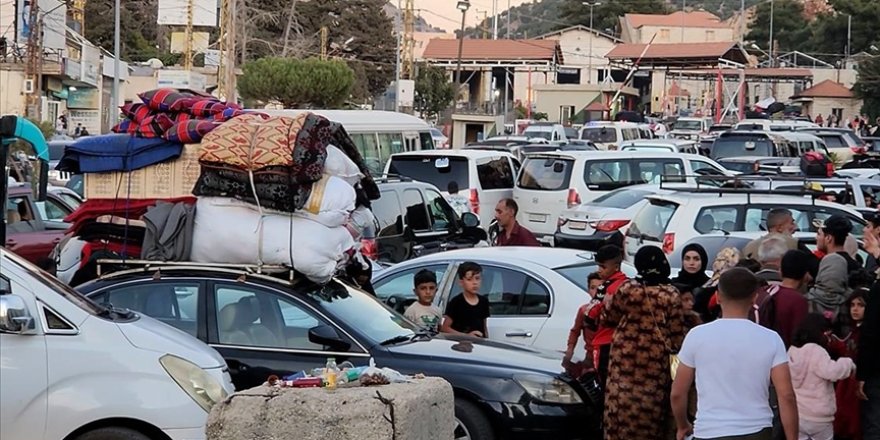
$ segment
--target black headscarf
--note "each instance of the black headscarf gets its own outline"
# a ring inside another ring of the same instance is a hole
[[[669,263],[664,253],[659,247],[653,246],[644,246],[635,254],[634,263],[640,279],[646,286],[655,286],[663,284],[671,284],[669,277],[671,271]]]
[[[673,283],[685,285],[689,286],[692,289],[703,286],[710,278],[705,272],[708,266],[708,256],[706,250],[699,244],[693,243],[684,247],[681,254],[682,258],[682,268],[679,272],[676,278],[672,279]],[[687,253],[693,251],[699,254],[701,261],[701,266],[698,272],[694,273],[689,273],[683,269],[684,258]]]

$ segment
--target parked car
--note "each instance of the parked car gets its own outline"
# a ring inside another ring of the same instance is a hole
[[[449,142],[449,138],[443,134],[441,130],[437,128],[431,128],[430,131],[436,149],[449,149],[450,147]]]
[[[602,415],[591,402],[584,386],[563,372],[561,356],[524,346],[462,336],[442,335],[433,336],[417,331],[416,325],[368,294],[335,280],[321,287],[304,280],[291,282],[287,277],[272,277],[230,267],[190,267],[178,265],[160,267],[162,279],[156,279],[154,270],[135,269],[107,275],[79,289],[99,303],[107,303],[155,314],[165,322],[201,339],[218,350],[229,366],[236,389],[245,389],[262,384],[269,375],[283,376],[324,365],[328,357],[357,366],[366,366],[372,357],[378,366],[392,368],[404,374],[422,373],[447,379],[453,387],[455,396],[455,438],[479,440],[529,438],[537,436],[564,439],[594,436]]]
[[[446,250],[472,246],[487,238],[485,232],[479,226],[479,219],[474,214],[466,213],[460,218],[435,186],[407,178],[387,177],[376,180],[381,193],[380,198],[372,202],[372,210],[377,220],[374,230],[368,230],[365,234],[363,244],[363,253],[374,260],[395,263],[416,257]]]
[[[541,241],[551,245],[557,226],[556,221],[563,211],[593,200],[603,194],[616,189],[639,184],[658,183],[664,174],[670,181],[674,175],[681,176],[681,182],[694,184],[692,176],[702,173],[721,175],[733,175],[710,159],[703,156],[662,152],[557,152],[531,155],[526,158],[512,195],[520,207],[517,220]]]
[[[787,139],[778,134],[764,131],[728,131],[720,134],[713,143],[710,153],[710,157],[716,160],[726,158],[747,156],[752,157],[798,157],[796,146],[791,144]]]
[[[444,194],[448,194],[448,183],[456,182],[461,193],[469,198],[470,210],[479,217],[482,228],[487,229],[494,217],[494,209],[501,199],[512,197],[515,178],[520,166],[519,162],[512,154],[505,152],[470,150],[435,150],[401,153],[392,155],[385,169],[385,174],[403,176],[432,184]]]
[[[576,136],[577,133],[572,129],[557,123],[538,122],[530,124],[523,132],[522,135],[530,140],[537,139],[543,139],[551,143],[560,144],[564,144],[568,142],[570,136]]]
[[[67,228],[64,224],[52,226],[43,216],[37,205],[30,184],[19,184],[9,187],[8,198],[6,208],[6,227],[7,234],[5,248],[42,267],[49,267],[48,257],[56,245],[61,241]]]
[[[753,174],[761,172],[763,170],[773,169],[780,173],[787,173],[800,174],[800,159],[796,157],[776,157],[754,156],[740,156],[717,159],[717,162],[726,169],[732,171],[743,174]]]
[[[686,140],[699,141],[701,136],[707,134],[712,123],[711,118],[693,117],[681,117],[672,123],[671,130],[668,134],[668,137],[674,139],[682,139]]]
[[[835,214],[844,215],[852,221],[854,237],[862,237],[865,221],[858,211],[846,206],[809,197],[782,194],[783,190],[774,190],[773,195],[766,190],[751,191],[744,188],[707,190],[679,189],[673,194],[647,196],[648,202],[636,213],[625,234],[625,253],[627,261],[632,261],[638,249],[644,245],[654,245],[660,247],[669,255],[693,237],[715,231],[732,232],[765,231],[767,214],[774,208],[783,207],[792,211],[796,225],[802,231],[816,232],[814,220],[824,220]]]
[[[867,145],[852,129],[842,128],[807,127],[805,128],[799,128],[799,131],[810,133],[822,139],[826,145],[828,151],[834,153],[838,164],[844,164],[853,160],[855,155],[859,154],[863,154],[867,152]]]
[[[681,139],[656,139],[644,140],[645,139],[622,142],[620,150],[624,151],[667,152],[676,153],[699,154],[699,146],[696,141],[685,140]]]
[[[136,313],[107,308],[94,303],[8,250],[0,247],[0,378],[0,437],[6,440],[60,439],[81,440],[110,439],[142,440],[157,439],[205,439],[205,424],[211,407],[234,391],[229,372],[223,359],[217,352],[191,336]]]
[[[625,141],[641,139],[641,134],[637,124],[629,122],[591,122],[581,128],[578,138],[582,140],[587,140],[592,142],[601,150],[613,151],[618,149],[621,143]]]
[[[568,331],[571,327],[575,311],[590,299],[586,291],[586,277],[597,269],[593,254],[573,249],[521,247],[495,247],[467,249],[427,256],[400,263],[374,277],[373,286],[378,298],[401,312],[416,300],[413,290],[413,279],[416,273],[424,269],[434,272],[438,280],[438,289],[434,303],[443,311],[450,300],[461,293],[457,278],[457,268],[462,262],[473,261],[483,266],[481,294],[487,296],[491,313],[488,323],[489,339],[517,343],[561,353],[565,351]],[[627,264],[623,271],[632,276],[636,273],[634,268]]]

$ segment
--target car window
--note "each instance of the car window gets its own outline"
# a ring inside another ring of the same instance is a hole
[[[759,156],[763,157],[770,156],[775,156],[775,145],[766,138],[755,136],[728,136],[716,139],[711,150],[711,158],[715,159],[720,158],[750,156]]]
[[[310,329],[327,323],[299,303],[267,291],[246,286],[235,286],[222,284],[215,287],[215,295],[218,342],[222,344],[290,349],[322,351],[323,346],[309,342],[308,333]]]
[[[539,282],[525,273],[505,268],[488,265],[484,265],[482,275],[481,294],[486,296],[489,302],[492,317],[527,315],[547,315],[549,311],[551,301],[550,292]],[[460,289],[456,288],[454,291],[460,294]]]
[[[584,181],[588,186],[595,185],[594,189],[614,189],[625,186],[642,183],[632,177],[630,167],[631,163],[628,161],[600,160],[602,161],[587,161],[584,171]]]
[[[732,206],[721,206],[701,209],[694,224],[695,230],[701,233],[711,233],[712,231],[719,230],[728,232],[736,230],[736,223],[738,211],[738,207]]]
[[[392,154],[400,153],[405,151],[402,133],[378,133],[378,141],[380,148],[380,161],[383,165]]]
[[[698,174],[710,174],[708,175],[717,174],[723,174],[722,170],[707,162],[696,160],[690,160],[690,164],[693,171]],[[705,170],[708,172],[699,173],[697,172],[701,170]]]
[[[770,211],[776,207],[764,206],[762,207],[749,207],[745,212],[744,230],[748,232],[767,231],[767,217]],[[799,231],[809,231],[814,230],[811,224],[811,220],[808,213],[799,209],[794,209],[789,206],[784,207],[792,213],[794,221]]]
[[[610,127],[589,127],[583,129],[581,132],[580,139],[587,140],[597,143],[614,143],[619,141],[616,128]]]
[[[83,203],[79,199],[69,194],[65,193],[60,193],[59,195],[62,200],[69,206],[74,209],[76,209]]]
[[[574,161],[570,159],[537,157],[526,159],[519,176],[518,186],[523,189],[555,191],[569,188]]]
[[[656,192],[651,190],[629,189],[624,188],[607,193],[587,204],[593,206],[622,209],[626,209],[643,200],[645,196],[655,193]]]
[[[455,224],[456,216],[454,211],[444,197],[438,192],[432,189],[425,189],[425,195],[428,199],[427,207],[430,214],[432,229],[435,231],[444,231],[448,230]]]
[[[371,202],[372,207],[372,211],[377,219],[379,226],[379,230],[376,236],[381,237],[395,236],[400,235],[403,231],[401,230],[402,222],[399,198],[396,191],[382,191],[380,198]]]
[[[586,291],[587,279],[589,275],[597,270],[597,265],[592,263],[585,264],[580,264],[556,268],[553,270],[557,273],[561,275],[570,281],[575,285]]]
[[[412,179],[432,184],[442,191],[447,191],[450,182],[456,182],[460,190],[464,191],[470,188],[469,179],[469,160],[463,157],[437,156],[398,156],[391,159],[388,173],[408,177]]]
[[[842,215],[848,218],[852,225],[852,229],[851,234],[856,237],[859,238],[863,237],[864,233],[864,226],[858,218],[843,211],[831,208],[816,206],[811,209],[814,219],[825,221],[833,215]],[[814,231],[817,229],[813,226],[811,221],[809,230]]]
[[[827,148],[847,148],[847,146],[843,139],[841,135],[820,135],[821,139],[825,142]]]
[[[630,227],[627,231],[627,236],[654,241],[662,241],[669,223],[673,216],[679,205],[671,202],[652,200],[635,215]]]
[[[405,299],[415,299],[414,288],[414,280],[415,274],[422,270],[427,270],[434,273],[437,278],[439,284],[442,280],[448,266],[447,264],[438,264],[436,265],[422,266],[402,271],[376,282],[373,287],[377,297],[384,301],[393,296]]]
[[[68,207],[61,205],[58,201],[48,198],[45,201],[46,220],[57,221],[63,221],[64,218],[72,212],[67,208]]]
[[[510,161],[505,157],[501,157],[503,158],[491,160],[485,163],[477,165],[477,171],[482,190],[503,189],[512,189],[514,185],[514,179],[513,172],[510,166]]]
[[[366,165],[373,175],[379,175],[383,174],[384,166],[384,161],[380,160],[380,154],[376,135],[372,133],[351,134],[353,143],[355,144],[363,157]]]
[[[152,281],[146,284],[126,285],[118,287],[112,287],[91,298],[97,302],[119,308],[123,308],[138,312],[172,326],[193,336],[197,336],[198,320],[198,307],[200,295],[200,286],[199,282],[177,281]]]
[[[428,132],[419,132],[419,139],[421,146],[421,150],[431,150],[436,148],[432,134]]]
[[[418,189],[407,189],[403,191],[403,202],[406,212],[406,223],[413,231],[427,231],[432,229],[431,223],[428,214],[424,199],[421,193]]]
[[[642,182],[649,183],[659,184],[662,176],[668,176],[670,181],[679,180],[683,180],[684,173],[683,170],[683,165],[681,161],[673,161],[669,160],[665,161],[655,160],[637,160],[638,174],[638,180]],[[682,176],[676,180],[675,176]]]

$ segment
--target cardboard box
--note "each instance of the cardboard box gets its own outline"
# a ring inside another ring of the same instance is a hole
[[[158,164],[130,172],[93,173],[85,175],[85,187],[84,192],[85,198],[108,199],[160,199],[192,196],[192,191],[200,173],[200,166],[198,162],[199,150],[199,144],[185,145],[180,157],[176,160]]]

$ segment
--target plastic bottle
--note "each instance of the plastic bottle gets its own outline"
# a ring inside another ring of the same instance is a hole
[[[339,374],[339,370],[336,363],[335,358],[328,358],[325,369],[325,377],[326,387],[329,389],[335,389],[337,385],[337,381]]]

